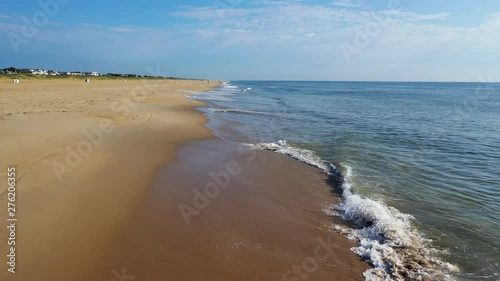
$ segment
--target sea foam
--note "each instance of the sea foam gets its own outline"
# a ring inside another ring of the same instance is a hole
[[[242,89],[239,86],[233,85],[229,82],[231,81],[223,81],[220,86],[220,90],[226,91],[230,91],[234,93],[241,92],[239,93],[244,93],[252,90],[253,89],[249,87]]]
[[[321,169],[334,179],[341,191],[342,199],[340,203],[332,206],[326,211],[330,214],[335,214],[353,223],[354,227],[348,227],[344,225],[334,225],[333,229],[345,234],[350,239],[358,241],[358,246],[350,249],[374,267],[363,273],[366,281],[393,280],[456,280],[450,275],[454,272],[459,271],[457,267],[441,260],[438,256],[439,250],[432,248],[430,239],[428,239],[412,225],[413,217],[387,205],[383,202],[362,196],[354,191],[351,181],[353,174],[352,167],[344,165],[346,171],[343,176],[338,169],[331,163],[323,160],[312,151],[292,146],[285,141],[281,140],[275,143],[267,143],[249,144],[249,146],[259,149],[269,150],[286,155],[303,162]]]
[[[209,111],[217,113],[237,113],[256,114],[262,114],[266,115],[269,113],[265,112],[255,111],[250,110],[232,109],[230,108],[224,109],[210,108]]]

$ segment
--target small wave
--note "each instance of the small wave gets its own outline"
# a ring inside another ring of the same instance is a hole
[[[231,85],[230,81],[225,81],[221,83],[222,88],[229,89],[239,89],[239,87],[234,85]]]
[[[232,113],[238,113],[255,114],[262,114],[266,115],[269,114],[265,112],[253,111],[249,110],[231,109],[220,109],[210,108],[209,110],[213,112]]]
[[[293,147],[288,145],[287,141],[281,140],[276,143],[267,143],[249,144],[249,146],[256,148],[266,150],[270,150],[282,154],[287,155],[302,162],[303,162],[321,169],[328,173],[332,172],[336,169],[333,165],[324,161],[313,152],[309,150]]]
[[[269,150],[286,155],[303,162],[321,169],[337,181],[342,192],[342,198],[341,203],[334,205],[328,210],[328,214],[337,214],[346,220],[353,222],[355,226],[354,228],[338,225],[333,226],[335,230],[347,235],[349,239],[356,240],[359,245],[350,249],[355,253],[371,264],[374,268],[367,270],[364,275],[366,281],[396,280],[455,280],[449,275],[453,272],[459,271],[457,267],[441,260],[437,256],[439,251],[431,247],[429,239],[412,226],[413,217],[383,203],[360,195],[355,193],[351,184],[352,168],[344,164],[346,171],[344,177],[332,163],[323,160],[312,151],[291,146],[285,141],[280,140],[276,143],[269,143],[249,144],[249,146],[259,149]]]
[[[231,81],[226,81],[221,83],[221,87],[223,91],[227,91],[235,93],[238,92],[242,93],[247,92],[252,90],[253,89],[249,87],[242,89],[239,86],[233,85],[229,82]]]

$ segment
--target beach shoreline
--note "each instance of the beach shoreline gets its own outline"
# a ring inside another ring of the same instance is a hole
[[[316,168],[272,152],[255,150],[239,143],[214,138],[207,140],[190,141],[179,149],[175,160],[163,166],[138,211],[120,231],[123,235],[115,240],[104,262],[107,266],[93,279],[101,279],[109,273],[109,268],[126,268],[126,272],[141,280],[155,280],[159,278],[178,280],[329,280],[364,280],[363,272],[371,268],[350,250],[357,244],[331,228],[332,218],[324,211],[340,197],[332,195],[327,183],[328,177]]]
[[[280,155],[265,151],[247,150],[236,143],[219,140],[205,125],[209,120],[197,108],[206,104],[188,99],[184,91],[205,91],[218,85],[215,81],[121,81],[43,81],[33,80],[20,84],[0,83],[0,90],[3,94],[0,134],[3,140],[1,169],[6,172],[8,166],[16,166],[19,198],[18,262],[16,275],[1,267],[1,275],[10,280],[111,280],[124,275],[137,280],[160,280],[167,277],[179,280],[190,280],[203,278],[207,280],[304,279],[326,280],[333,276],[338,280],[363,280],[362,273],[370,267],[349,250],[355,243],[330,229],[331,218],[322,211],[340,198],[331,195],[324,174],[314,168]],[[207,206],[196,206],[192,190],[198,188],[200,192],[222,172],[232,175],[228,189],[220,189]],[[0,204],[7,206],[6,197],[1,193]],[[318,258],[315,249],[325,250]],[[0,173],[1,180],[5,180],[6,173]],[[325,243],[331,247],[317,248]]]
[[[18,220],[16,243],[16,274],[8,272],[6,263],[2,262],[0,273],[2,280],[28,280],[36,278],[42,280],[85,280],[99,264],[100,257],[105,256],[107,247],[118,226],[126,221],[136,209],[144,193],[152,182],[159,166],[173,158],[176,148],[186,140],[211,138],[211,132],[202,125],[208,120],[194,108],[204,103],[188,100],[180,90],[199,91],[206,90],[217,85],[217,81],[177,81],[165,80],[109,81],[93,81],[89,83],[74,79],[68,80],[32,80],[13,85],[8,79],[0,81],[1,102],[0,117],[0,136],[2,140],[0,167],[0,180],[7,183],[7,167],[16,166],[17,188],[16,212]],[[2,185],[0,206],[7,208],[7,185]],[[7,261],[6,232],[2,229],[2,255]],[[1,221],[6,222],[6,212],[1,212]]]

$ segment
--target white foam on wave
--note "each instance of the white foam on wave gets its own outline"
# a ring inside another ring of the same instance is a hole
[[[250,88],[242,89],[238,86],[235,85],[231,85],[230,81],[223,81],[220,86],[211,90],[207,91],[200,92],[186,91],[181,91],[191,94],[187,96],[190,100],[213,101],[232,101],[234,95],[246,92],[252,89]]]
[[[321,169],[328,173],[330,168],[324,161],[313,152],[309,150],[297,148],[295,147],[289,146],[286,140],[280,140],[276,143],[268,143],[248,144],[252,147],[265,150],[270,150],[282,154],[287,155],[298,160]]]
[[[239,86],[230,84],[230,81],[226,81],[221,83],[221,90],[224,91],[228,91],[234,93],[244,93],[252,90],[253,89],[249,87],[242,89]]]
[[[221,83],[222,88],[229,89],[239,89],[239,87],[235,85],[231,85],[230,81],[225,81]]]
[[[250,110],[232,109],[223,109],[209,108],[209,111],[217,113],[238,113],[257,114],[262,114],[267,115],[270,114],[266,112],[254,111]]]
[[[353,222],[356,227],[352,228],[341,225],[334,225],[334,229],[345,234],[351,239],[357,241],[359,245],[350,249],[355,253],[374,266],[364,273],[365,280],[370,281],[395,280],[454,280],[450,273],[457,272],[458,268],[439,259],[436,254],[438,250],[432,248],[429,240],[412,225],[413,217],[387,205],[383,202],[361,196],[354,191],[351,181],[353,174],[352,168],[347,165],[343,165],[346,171],[343,177],[333,164],[323,160],[312,151],[291,146],[285,141],[281,140],[276,143],[268,143],[250,144],[249,146],[259,149],[269,150],[286,155],[308,164],[319,168],[338,180],[342,193],[342,199],[340,203],[331,207],[327,212],[332,215],[340,215],[343,219]]]

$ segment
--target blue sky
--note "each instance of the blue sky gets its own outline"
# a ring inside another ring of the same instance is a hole
[[[0,10],[0,67],[11,66],[45,68],[69,71],[73,70],[147,74],[147,66],[160,70],[163,75],[216,79],[327,80],[438,81],[479,81],[484,77],[497,82],[500,78],[500,0],[475,1],[471,0],[382,0],[340,0],[326,1],[288,0],[135,1],[127,0],[88,1],[65,0],[18,1],[4,1]]]

